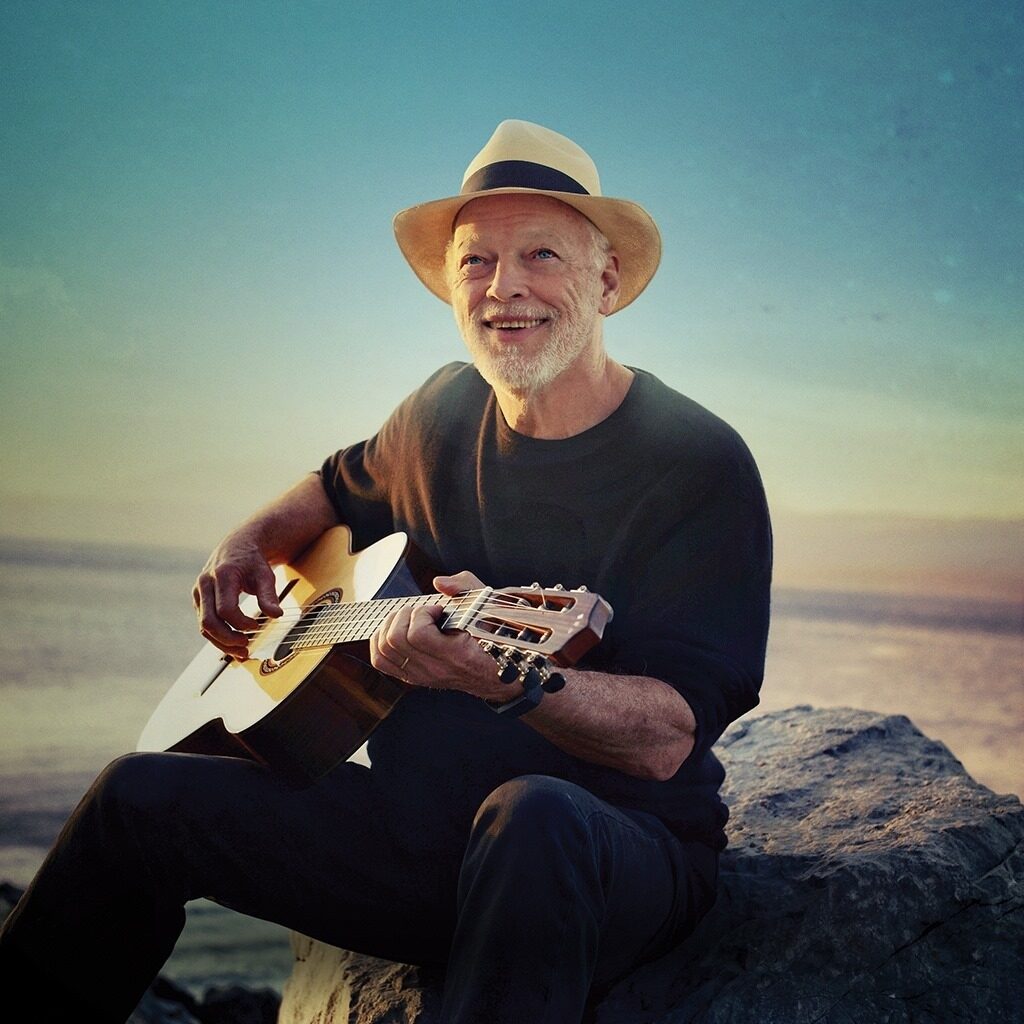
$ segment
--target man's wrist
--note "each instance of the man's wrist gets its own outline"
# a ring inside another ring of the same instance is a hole
[[[480,647],[496,661],[497,675],[503,685],[518,685],[519,693],[505,700],[487,699],[488,705],[498,713],[514,717],[527,713],[538,705],[546,692],[555,693],[564,686],[565,680],[561,673],[554,671],[550,661],[538,654],[531,654],[498,644],[485,642]]]
[[[504,701],[487,701],[489,707],[494,711],[507,717],[518,717],[531,711],[537,707],[544,695],[544,689],[541,684],[541,678],[535,669],[530,669],[519,681],[519,693]]]

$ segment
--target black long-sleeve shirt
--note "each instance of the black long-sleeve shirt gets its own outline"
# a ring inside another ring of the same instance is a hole
[[[393,815],[421,830],[425,849],[467,829],[478,804],[497,784],[523,774],[553,774],[584,786],[615,805],[656,813],[676,834],[723,848],[727,810],[718,795],[724,772],[710,749],[727,725],[755,706],[763,676],[770,607],[771,529],[761,478],[747,446],[728,424],[640,369],[622,403],[608,418],[577,436],[556,440],[531,439],[508,428],[493,392],[470,364],[454,363],[442,368],[402,403],[373,438],[343,449],[325,460],[320,475],[341,520],[351,526],[357,550],[396,530],[405,531],[442,574],[468,569],[489,585],[585,586],[608,600],[615,612],[601,642],[577,667],[660,678],[688,701],[697,721],[696,747],[675,776],[664,782],[645,780],[573,757],[518,720],[507,721],[474,697],[453,691],[413,690],[370,737],[371,764]]]

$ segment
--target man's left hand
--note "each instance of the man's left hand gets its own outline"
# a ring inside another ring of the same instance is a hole
[[[438,624],[447,613],[441,604],[416,607],[404,606],[389,614],[370,638],[371,663],[375,669],[413,686],[461,690],[489,700],[508,700],[508,687],[499,681],[494,659],[482,650],[478,642],[465,631],[442,632]],[[461,572],[455,575],[434,577],[433,584],[439,593],[453,597],[485,586],[476,576],[469,572]]]

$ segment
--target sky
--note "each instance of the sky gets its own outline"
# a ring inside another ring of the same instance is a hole
[[[449,308],[421,286],[395,246],[390,220],[403,207],[457,192],[465,168],[503,118],[532,120],[574,138],[596,160],[605,194],[639,201],[660,224],[663,262],[641,300],[606,322],[605,341],[615,359],[648,369],[738,428],[761,467],[776,530],[776,579],[796,585],[930,587],[1020,596],[1024,558],[1024,12],[1011,0],[876,2],[703,2],[553,5],[529,2],[483,9],[444,3],[363,4],[332,2],[6,2],[0,53],[0,537],[167,545],[208,550],[232,526],[340,447],[372,434],[395,404],[440,364],[465,357]]]

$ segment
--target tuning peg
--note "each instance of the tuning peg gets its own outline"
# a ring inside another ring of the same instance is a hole
[[[565,686],[565,680],[561,673],[556,672],[548,673],[542,684],[544,690],[548,693],[552,693],[557,692]]]
[[[540,582],[534,581],[528,589],[532,589],[537,590],[541,589]]]
[[[565,587],[560,583],[556,583],[552,589],[556,590],[557,591],[564,591]]]
[[[582,585],[574,589],[576,592],[585,593],[587,592],[587,587]]]
[[[531,666],[523,673],[520,678],[524,691],[529,691],[541,686],[543,681],[540,674],[536,668]]]
[[[522,670],[516,659],[510,657],[505,653],[501,653],[498,658],[499,670],[498,676],[500,681],[507,684],[514,682],[520,675]]]
[[[521,669],[516,658],[510,656],[515,653],[513,648],[496,644],[490,641],[481,640],[480,644],[483,649],[494,658],[498,666],[498,676],[501,682],[508,684],[516,680],[521,675]]]

